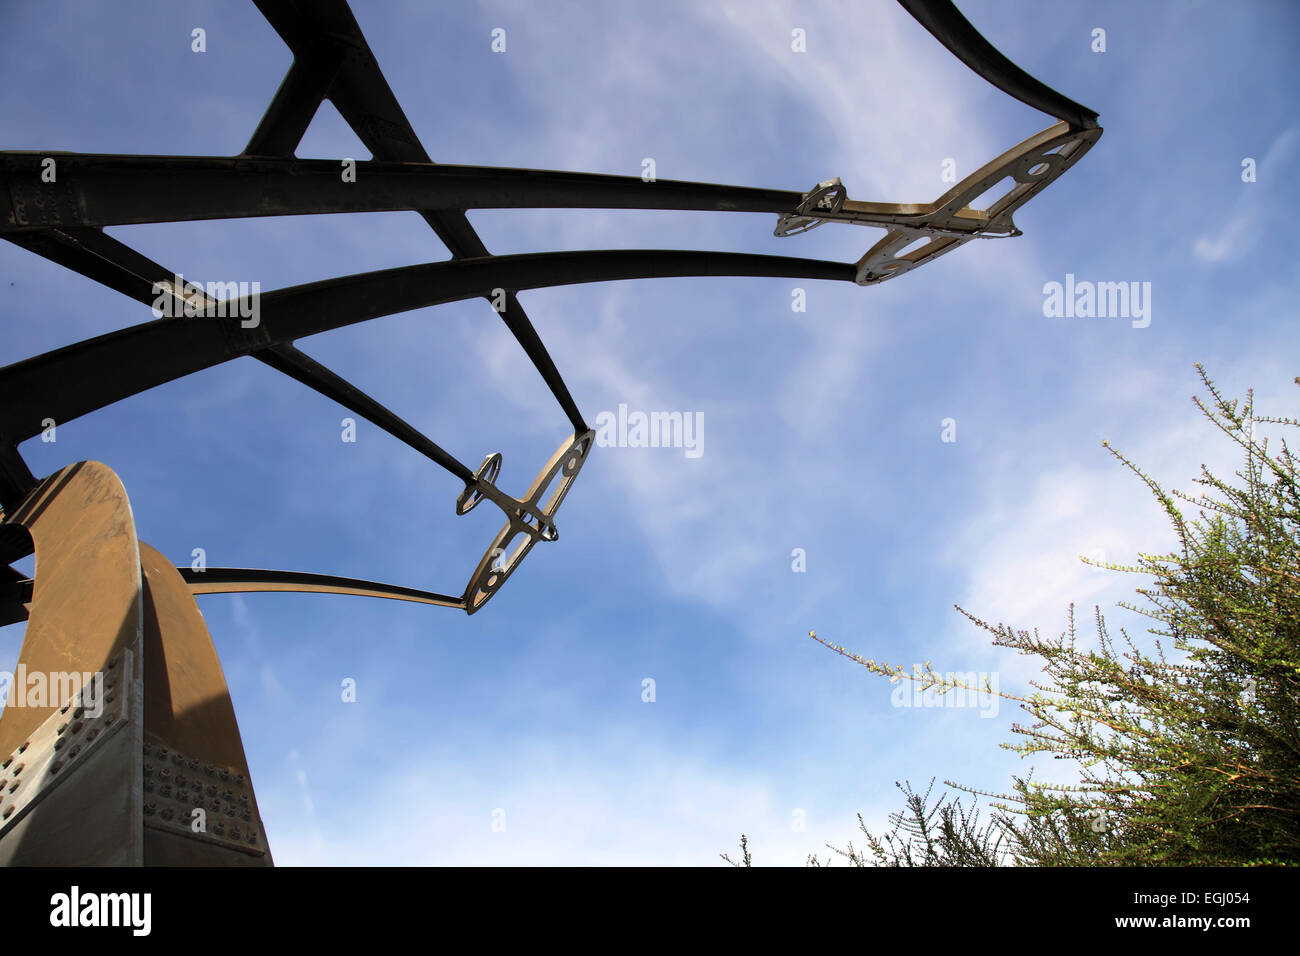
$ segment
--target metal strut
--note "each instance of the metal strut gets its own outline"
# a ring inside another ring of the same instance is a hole
[[[1077,162],[1101,135],[1097,114],[1040,83],[1000,54],[947,0],[899,0],[923,27],[986,81],[1061,121],[997,157],[929,204],[852,201],[838,178],[805,192],[662,180],[649,187],[639,178],[585,173],[433,164],[384,77],[345,0],[253,0],[293,53],[293,63],[242,153],[229,157],[126,156],[60,153],[57,184],[41,180],[46,152],[0,151],[0,236],[152,308],[162,301],[187,318],[163,318],[87,340],[0,368],[0,496],[6,519],[0,526],[0,617],[21,621],[32,598],[33,581],[7,565],[22,548],[4,535],[39,488],[17,446],[41,432],[46,417],[63,423],[171,380],[248,355],[372,422],[464,482],[455,510],[462,515],[489,499],[506,517],[459,596],[323,574],[253,569],[176,570],[193,594],[264,590],[359,595],[413,601],[476,612],[497,592],[536,543],[558,540],[557,511],[590,453],[595,438],[515,293],[580,283],[675,276],[774,276],[876,284],[911,270],[973,239],[1020,235],[1012,214]],[[505,295],[500,317],[546,383],[573,429],[520,498],[497,488],[502,455],[493,452],[474,470],[370,396],[296,347],[298,339],[387,315],[475,297]],[[452,259],[311,283],[260,295],[257,322],[244,324],[245,299],[220,300],[102,231],[108,225],[387,210],[417,211],[452,254]],[[467,209],[596,208],[759,212],[779,215],[775,235],[792,237],[832,221],[883,228],[887,234],[855,264],[728,252],[609,250],[492,256],[469,223]],[[358,164],[356,182],[341,183],[336,162],[298,159],[293,154],[320,106],[328,98],[374,158]],[[1003,180],[1011,185],[982,210],[970,204]]]

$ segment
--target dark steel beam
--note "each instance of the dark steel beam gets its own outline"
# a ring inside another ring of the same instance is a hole
[[[253,354],[258,360],[302,383],[376,424],[392,435],[423,454],[468,484],[474,482],[474,472],[420,432],[350,383],[289,344],[279,344]]]
[[[32,602],[32,581],[15,569],[7,566],[0,571],[0,627],[27,620],[29,615],[27,606]]]
[[[99,229],[83,227],[69,227],[35,232],[4,233],[1,237],[142,303],[151,304],[157,296],[152,290],[156,282],[174,280],[174,273]]]
[[[9,564],[34,553],[34,543],[30,532],[22,525],[7,520],[0,524],[0,626],[28,619],[27,605],[32,601],[32,581],[25,574]],[[21,503],[21,498],[17,503],[5,504],[6,519],[10,517]]]
[[[593,252],[557,252],[446,261],[348,276],[262,294],[257,327],[243,328],[240,317],[164,318],[74,344],[0,369],[0,392],[11,397],[0,409],[0,432],[19,442],[38,434],[46,416],[62,423],[164,383],[244,355],[378,317],[489,294],[494,288],[536,289],[575,284],[631,279],[700,276],[755,276],[855,281],[856,269],[850,264],[818,260],[722,252],[643,250],[605,250]],[[77,382],[75,390],[64,387],[66,382]]]
[[[326,36],[305,45],[300,52],[296,52],[291,66],[244,151],[245,155],[290,156],[297,147],[324,98],[345,56],[346,48]]]
[[[432,162],[388,84],[345,0],[254,0],[258,8],[296,56],[321,37],[329,37],[351,48],[329,89],[330,100],[376,160],[409,163]],[[545,381],[578,434],[588,430],[583,417],[558,370],[513,290],[506,286],[507,294],[501,317]],[[490,254],[462,211],[424,209],[419,212],[455,258],[479,258]]]
[[[7,513],[11,513],[27,496],[38,482],[17,449],[17,442],[0,433],[0,507]]]
[[[580,208],[726,211],[789,214],[804,200],[801,192],[666,180],[649,183],[635,177],[557,171],[446,165],[366,162],[356,164],[356,182],[343,182],[339,161],[259,157],[193,157],[66,154],[58,156],[60,203],[39,202],[52,185],[40,180],[44,153],[0,151],[0,196],[10,194],[9,217],[0,210],[0,233],[54,228],[91,227],[254,217],[409,210],[413,211],[521,208]]]
[[[175,276],[164,267],[97,229],[74,228],[5,235],[10,240],[145,304],[152,305],[156,299],[155,284],[161,282],[174,283]],[[289,345],[275,347],[275,354],[254,351],[253,356],[360,415],[404,442],[466,482],[474,475],[467,467],[391,411],[339,376]],[[6,457],[0,447],[0,505],[9,497],[19,501],[31,487],[20,480],[22,474],[5,469]]]
[[[1098,114],[1049,87],[1013,63],[976,30],[950,0],[898,0],[904,9],[951,52],[983,79],[1024,103],[1070,124],[1073,129],[1092,129],[1098,126]]]

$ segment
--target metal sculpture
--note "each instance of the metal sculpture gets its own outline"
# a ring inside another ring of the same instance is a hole
[[[0,368],[0,568],[0,622],[30,618],[21,661],[99,670],[118,660],[127,673],[116,720],[135,734],[134,754],[163,752],[162,764],[179,759],[246,781],[247,771],[224,680],[192,596],[243,591],[326,592],[414,601],[476,612],[501,588],[536,544],[558,539],[557,512],[592,448],[594,436],[515,294],[522,290],[612,280],[677,276],[774,276],[876,284],[910,271],[975,238],[1016,236],[1012,213],[1070,168],[1102,135],[1094,113],[1038,82],[1006,59],[946,0],[899,0],[904,9],[981,77],[1060,122],[1009,150],[927,205],[852,201],[837,178],[803,192],[577,173],[433,164],[384,78],[345,0],[254,0],[294,54],[293,63],[243,152],[233,157],[124,156],[59,153],[54,183],[40,175],[48,153],[0,152],[0,199],[9,201],[0,236],[168,315],[207,316],[202,322],[163,317]],[[121,484],[102,464],[80,463],[37,482],[17,449],[53,420],[61,424],[165,382],[247,355],[325,395],[409,445],[465,483],[454,508],[461,515],[487,500],[506,519],[457,595],[314,573],[231,568],[173,568],[144,544],[136,545]],[[573,430],[521,498],[498,488],[499,452],[473,470],[369,396],[295,347],[301,338],[390,314],[475,297],[496,298],[500,317],[546,382]],[[260,295],[255,325],[242,322],[253,302],[219,301],[102,231],[108,225],[394,210],[417,211],[452,253],[452,259],[311,283]],[[775,235],[789,237],[832,222],[882,227],[886,234],[856,263],[722,252],[632,250],[491,255],[468,222],[466,210],[491,208],[600,208],[766,212],[778,215]],[[298,160],[293,153],[322,101],[329,99],[374,157],[345,182],[335,161]],[[227,863],[236,852],[270,862],[250,786],[232,799],[248,825],[235,839],[204,837],[206,850]],[[57,714],[53,707],[0,718],[0,753],[23,751]],[[93,588],[49,569],[57,557],[104,549],[122,552],[92,572]],[[0,803],[0,860],[30,860],[31,853],[8,851],[31,808]],[[207,860],[155,835],[129,862]],[[35,548],[41,565],[34,581],[8,565]],[[1011,188],[985,210],[970,208],[976,198],[1009,177]],[[50,737],[45,773],[56,774],[58,731]],[[216,701],[197,722],[188,715],[198,700]],[[169,686],[167,701],[150,694],[151,680]],[[143,829],[179,836],[157,818]]]

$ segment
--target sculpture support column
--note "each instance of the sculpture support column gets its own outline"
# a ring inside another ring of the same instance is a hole
[[[188,586],[161,554],[138,541],[125,489],[110,468],[97,462],[78,462],[42,481],[4,522],[28,532],[37,558],[27,627],[7,704],[0,718],[0,864],[21,865],[270,865],[271,861],[227,687],[211,639]]]

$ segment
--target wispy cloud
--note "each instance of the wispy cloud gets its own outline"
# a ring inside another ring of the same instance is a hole
[[[1158,14],[1128,7],[1110,13],[1111,52],[1090,54],[1083,9],[984,10],[979,25],[1029,70],[1116,119],[1095,151],[1023,212],[1023,238],[974,244],[882,287],[717,278],[614,283],[524,293],[525,304],[587,418],[618,406],[703,413],[708,443],[699,460],[661,449],[597,448],[564,508],[561,541],[539,547],[492,605],[472,618],[394,602],[288,595],[205,596],[202,604],[231,687],[277,863],[712,863],[748,832],[760,863],[797,864],[824,843],[846,844],[861,809],[878,830],[898,803],[892,780],[950,776],[998,788],[1018,763],[994,749],[1014,715],[892,709],[888,688],[806,639],[810,627],[873,658],[1004,671],[1003,687],[1036,675],[951,611],[951,603],[1022,627],[1063,628],[1065,608],[1132,598],[1132,581],[1079,564],[1080,553],[1122,562],[1168,541],[1168,527],[1142,486],[1098,445],[1103,436],[1171,485],[1186,484],[1212,452],[1188,402],[1197,358],[1234,390],[1278,382],[1273,409],[1289,415],[1296,275],[1286,242],[1297,136],[1289,114],[1260,116],[1277,133],[1259,161],[1260,181],[1228,194],[1220,226],[1208,227],[1197,174],[1127,176],[1133,163],[1168,159],[1169,130],[1213,129],[1215,142],[1258,142],[1240,116],[1211,109],[1182,64],[1213,61],[1227,71],[1289,54],[1278,30],[1243,13],[1238,43],[1205,28],[1219,13],[1191,10],[1177,43],[1151,27]],[[929,201],[942,192],[944,158],[963,176],[1047,121],[981,83],[892,3],[625,5],[495,3],[467,7],[353,5],[391,84],[436,161],[635,174],[653,157],[658,176],[800,190],[837,175],[860,200]],[[340,442],[338,406],[243,359],[60,427],[58,443],[23,448],[39,474],[81,458],[107,461],[124,475],[141,535],[181,562],[200,544],[213,564],[295,567],[449,590],[462,586],[501,514],[453,515],[459,483],[363,422],[355,445]],[[10,57],[1,62],[13,146],[226,155],[242,147],[290,60],[253,8],[201,7],[213,24],[236,15],[249,69],[218,41],[203,61],[145,5],[127,20],[87,20],[72,0],[53,0],[56,11],[6,21],[14,48],[62,48],[81,73]],[[503,450],[506,490],[521,492],[568,426],[499,317],[475,301],[377,321],[299,343],[471,463]],[[421,218],[411,213],[125,228],[120,236],[187,274],[257,278],[268,288],[445,256]],[[773,238],[774,216],[536,210],[471,214],[493,252],[599,248],[713,248],[854,262],[881,235],[877,229],[831,225],[795,239]],[[137,307],[6,243],[0,245],[0,313],[9,361],[142,320]],[[1156,279],[1160,313],[1150,327],[1043,319],[1042,283],[1098,267],[1088,279]],[[355,152],[355,141],[326,109],[306,148],[319,156]],[[509,52],[491,53],[489,29],[508,30]],[[656,704],[638,698],[644,676],[660,680]],[[342,678],[357,679],[358,703],[340,702]],[[944,445],[939,421],[952,415],[960,438]],[[793,286],[804,285],[808,311],[791,311]],[[158,144],[158,116],[183,116]],[[793,29],[806,30],[807,53],[791,50]],[[1178,155],[1205,158],[1206,140]]]
[[[1285,130],[1275,138],[1262,158],[1256,162],[1255,179],[1244,185],[1227,220],[1218,232],[1198,237],[1193,246],[1193,255],[1200,261],[1212,264],[1236,261],[1255,249],[1266,221],[1275,210],[1270,204],[1275,202],[1276,193],[1258,184],[1260,176],[1274,179],[1286,175],[1285,166],[1300,139],[1300,131],[1292,127]]]

